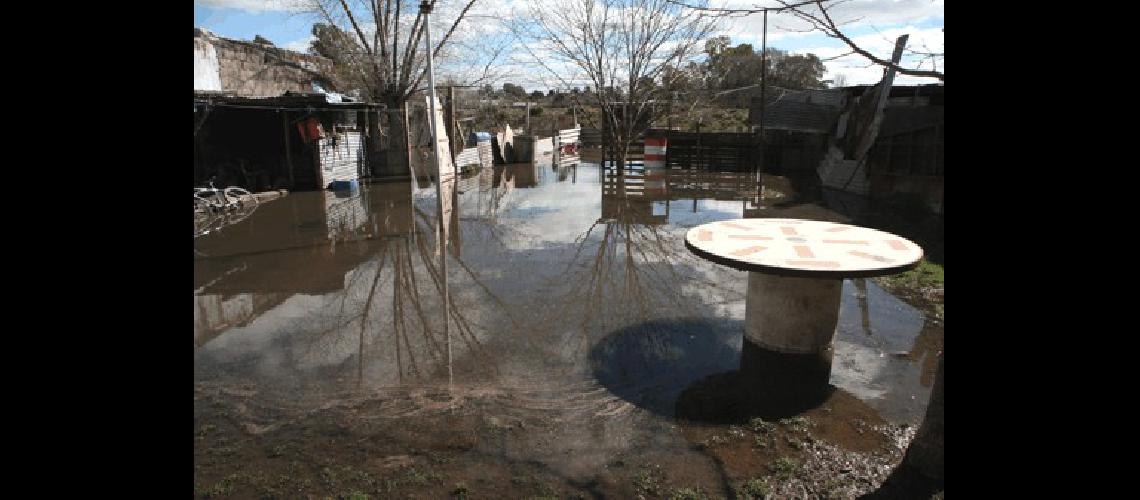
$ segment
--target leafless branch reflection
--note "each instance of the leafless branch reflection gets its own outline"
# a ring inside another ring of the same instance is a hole
[[[456,342],[457,353],[484,359],[488,354],[480,339],[489,326],[481,323],[483,317],[515,323],[503,302],[460,257],[458,210],[449,220],[449,256],[460,271],[450,273],[449,297],[454,305],[450,310],[451,338],[444,336],[441,314],[442,281],[435,238],[438,218],[434,211],[421,207],[410,197],[371,211],[369,216],[379,240],[370,245],[371,258],[347,274],[344,289],[336,293],[325,313],[315,319],[321,326],[302,337],[302,356],[312,358],[339,358],[341,363],[354,363],[358,386],[370,386],[387,383],[411,384],[428,383],[446,373],[448,365],[455,361],[447,358],[447,342]],[[478,362],[479,376],[494,377],[497,369],[494,363]],[[387,360],[371,364],[374,359]]]

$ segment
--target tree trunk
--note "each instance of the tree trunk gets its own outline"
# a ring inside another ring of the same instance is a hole
[[[383,150],[377,152],[375,159],[377,168],[373,169],[373,174],[378,177],[407,176],[409,172],[407,148],[404,119],[401,109],[406,103],[390,99],[385,102],[388,111],[383,113],[384,118],[383,127],[387,136]]]
[[[939,355],[939,363],[935,380],[927,410],[924,420],[911,443],[903,460],[903,464],[917,470],[927,477],[941,482],[944,478],[944,414],[943,391],[943,355]]]

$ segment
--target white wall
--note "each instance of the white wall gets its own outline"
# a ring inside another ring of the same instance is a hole
[[[220,68],[216,52],[212,44],[202,39],[194,39],[194,90],[209,90],[218,91],[222,90],[220,75]]]

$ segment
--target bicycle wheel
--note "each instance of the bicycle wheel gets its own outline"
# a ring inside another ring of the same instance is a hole
[[[204,207],[205,211],[208,213],[216,213],[225,208],[225,205],[221,199],[222,192],[209,189],[199,188],[195,188],[194,196],[196,200],[200,200],[200,206]]]
[[[209,197],[203,197],[196,193],[195,192],[194,201],[194,212],[196,217],[201,217],[208,216],[216,212],[213,202]]]
[[[223,191],[224,195],[227,200],[227,206],[241,208],[247,206],[256,206],[258,202],[255,196],[249,191],[243,188],[237,187],[228,187]]]

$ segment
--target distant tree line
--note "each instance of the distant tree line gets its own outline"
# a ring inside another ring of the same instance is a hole
[[[801,90],[826,88],[829,82],[838,87],[846,83],[842,74],[833,81],[823,80],[827,68],[815,54],[792,54],[778,48],[769,48],[766,62],[761,51],[746,42],[732,47],[729,36],[717,36],[704,42],[703,60],[667,66],[658,79],[643,77],[639,86],[657,88],[660,97],[672,98],[671,92],[675,92],[679,103],[711,102],[728,107],[748,108],[752,99],[759,96],[764,64],[767,64],[768,88],[774,91],[781,89]],[[489,85],[484,86],[484,96],[491,97],[538,100],[554,106],[570,105],[573,101],[566,95],[581,96],[591,93],[589,88],[574,87],[566,90],[550,89],[545,95],[539,90],[527,91],[524,87],[507,82],[498,90]]]
[[[688,101],[686,94],[707,96],[719,104],[736,107],[747,107],[753,98],[760,95],[765,55],[746,42],[732,47],[728,36],[718,36],[706,41],[704,49],[705,60],[666,68],[663,81],[671,83],[667,90],[677,92],[679,100]],[[827,82],[822,79],[827,69],[815,54],[791,54],[786,51],[768,47],[766,65],[769,89],[819,89],[827,87]]]

